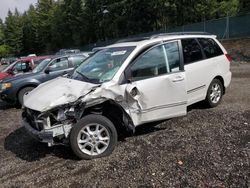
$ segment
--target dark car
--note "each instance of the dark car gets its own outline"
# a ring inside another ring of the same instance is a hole
[[[38,65],[35,68],[32,72],[25,74],[20,75],[10,78],[6,79],[0,83],[0,97],[2,100],[10,103],[21,104],[23,103],[23,96],[28,92],[32,90],[40,84],[47,81],[66,74],[71,73],[74,69],[76,67],[87,57],[78,53],[73,55],[61,56],[55,56],[44,60]]]

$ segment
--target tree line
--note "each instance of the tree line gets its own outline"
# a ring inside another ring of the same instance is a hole
[[[5,56],[10,54],[19,56],[32,53],[41,54],[52,53],[62,48],[75,48],[83,46],[90,43],[129,36],[136,34],[174,27],[186,24],[227,16],[232,16],[241,13],[250,11],[250,2],[247,0],[40,0],[34,5],[30,5],[29,9],[21,14],[16,8],[14,12],[9,11],[5,21],[0,20],[0,57]]]

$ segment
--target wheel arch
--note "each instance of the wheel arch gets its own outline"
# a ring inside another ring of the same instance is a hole
[[[102,115],[109,119],[114,125],[117,130],[118,133],[125,130],[128,132],[135,132],[135,127],[131,118],[124,109],[121,105],[112,100],[107,100],[102,103],[86,108],[82,116],[83,117],[90,114],[97,114]]]
[[[217,75],[217,76],[213,78],[214,79],[212,80],[217,79],[222,83],[223,89],[223,96],[225,93],[225,89],[224,80],[222,76]]]
[[[38,86],[37,84],[31,83],[29,84],[27,84],[22,86],[18,89],[16,93],[16,97],[18,98],[19,92],[23,89],[27,87],[34,87],[34,88]]]

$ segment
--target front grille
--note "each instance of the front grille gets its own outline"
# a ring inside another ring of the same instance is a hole
[[[38,117],[41,113],[41,112],[26,108],[25,108],[23,117],[24,116],[26,118],[27,122],[31,125],[30,126],[39,131],[43,130],[44,126],[43,123],[44,125],[44,119],[42,118],[38,118]]]

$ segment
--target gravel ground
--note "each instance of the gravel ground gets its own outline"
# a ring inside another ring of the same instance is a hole
[[[138,128],[135,135],[121,140],[111,156],[90,161],[78,160],[68,147],[60,146],[49,148],[45,144],[39,143],[29,137],[21,126],[20,110],[0,102],[0,187],[97,187],[250,187],[250,64],[239,64],[232,66],[233,77],[232,82],[220,106],[213,109],[205,109],[201,103],[190,107],[187,116],[168,120],[164,122],[145,125]]]

